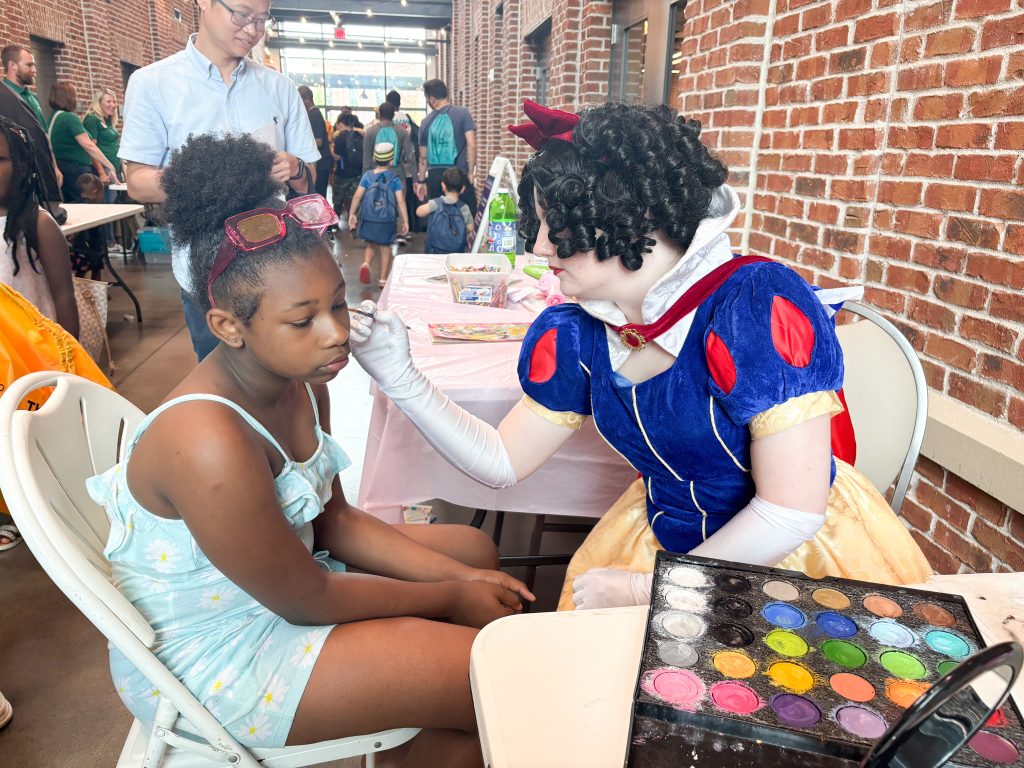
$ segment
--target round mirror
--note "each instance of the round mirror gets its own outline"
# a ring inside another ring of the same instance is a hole
[[[993,731],[981,730],[1007,698],[1024,662],[1024,651],[1017,642],[1005,642],[987,648],[968,658],[938,681],[899,718],[879,740],[862,763],[862,768],[929,768],[941,766],[966,745],[979,756],[996,764],[1016,764],[1020,759],[1020,748]]]

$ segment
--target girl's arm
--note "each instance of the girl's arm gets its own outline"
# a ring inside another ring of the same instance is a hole
[[[333,557],[361,570],[392,578],[420,582],[461,581],[479,580],[479,570],[433,550],[406,536],[390,525],[348,503],[341,486],[340,479],[336,477],[332,485],[332,496],[323,513],[313,521],[317,547],[327,549]],[[521,581],[499,571],[492,571],[489,578],[532,601],[533,596]],[[328,391],[325,385],[319,388],[318,401],[321,427],[326,432],[330,432],[330,404]]]
[[[409,231],[409,227],[408,214],[405,199],[405,195],[403,190],[398,190],[395,192],[396,198],[396,203],[400,221],[399,234],[406,235]]]
[[[286,521],[277,498],[273,473],[264,445],[236,413],[217,404],[200,402],[177,405],[174,420],[156,420],[127,469],[129,483],[139,490],[140,501],[150,508],[170,508],[184,520],[202,552],[233,582],[272,612],[297,625],[321,625],[397,616],[441,618],[478,626],[520,608],[518,597],[497,583],[449,581],[415,583],[368,575],[329,573],[319,567]]]
[[[79,336],[79,319],[72,278],[67,240],[54,219],[46,210],[40,208],[37,220],[37,231],[39,243],[39,255],[43,271],[54,303],[57,323],[75,338]]]
[[[476,481],[493,488],[506,488],[529,476],[553,455],[576,430],[572,427],[552,422],[533,411],[521,401],[515,405],[497,429],[467,412],[438,390],[415,366],[411,358],[409,339],[403,321],[391,312],[378,310],[372,319],[357,314],[352,316],[351,343],[358,360],[386,394],[413,423],[430,444],[452,465]],[[364,302],[362,309],[372,312],[375,308],[371,302]]]
[[[349,228],[354,231],[358,222],[358,212],[361,201],[365,193],[365,188],[360,185],[357,189],[353,197],[349,210]]]
[[[422,204],[417,207],[415,212],[418,217],[423,218],[429,216],[433,211],[433,201],[429,201]]]

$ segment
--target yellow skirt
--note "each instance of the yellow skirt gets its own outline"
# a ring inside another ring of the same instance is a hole
[[[892,585],[922,583],[930,578],[932,570],[920,548],[881,495],[863,475],[844,462],[836,460],[836,477],[831,489],[825,523],[817,535],[779,563],[778,567],[802,572],[813,578],[832,576]],[[648,525],[644,482],[638,478],[600,520],[569,563],[558,610],[573,610],[572,585],[577,576],[593,568],[610,567],[633,571],[652,572],[657,551],[662,549]]]

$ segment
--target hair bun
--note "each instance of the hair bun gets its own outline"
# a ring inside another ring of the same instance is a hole
[[[222,228],[225,220],[235,214],[250,210],[283,193],[284,185],[272,179],[270,173],[276,152],[266,144],[247,134],[222,136],[213,134],[191,136],[182,147],[174,151],[161,177],[161,184],[166,194],[163,216],[170,225],[174,245],[187,247],[198,238],[211,235]]]

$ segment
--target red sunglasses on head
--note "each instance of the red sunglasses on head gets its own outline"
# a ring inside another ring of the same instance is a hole
[[[338,216],[326,200],[321,195],[311,194],[292,199],[281,209],[259,208],[237,214],[227,219],[224,224],[227,240],[218,250],[208,281],[207,291],[211,306],[216,306],[212,294],[212,285],[242,252],[250,252],[282,240],[287,234],[286,217],[290,217],[304,229],[316,230],[321,237],[327,228],[339,222]]]

